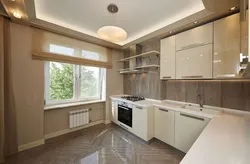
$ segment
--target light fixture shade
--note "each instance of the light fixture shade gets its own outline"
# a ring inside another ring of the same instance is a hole
[[[118,42],[123,41],[127,38],[127,34],[126,31],[119,27],[113,26],[105,26],[101,28],[100,28],[97,33],[98,33],[99,37],[100,37],[105,40],[112,42]]]

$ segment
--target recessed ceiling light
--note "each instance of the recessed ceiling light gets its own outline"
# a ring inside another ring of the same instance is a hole
[[[13,16],[19,19],[23,18],[22,17],[22,14],[20,12],[14,11],[13,14]]]
[[[232,7],[228,10],[231,11],[232,11],[238,8],[236,7]]]
[[[195,21],[194,24],[197,24],[198,22],[199,21]]]
[[[169,31],[170,34],[174,32],[173,31]]]

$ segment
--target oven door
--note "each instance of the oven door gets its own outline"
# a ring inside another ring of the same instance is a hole
[[[132,108],[123,106],[122,105],[118,105],[118,121],[119,121],[124,124],[132,128]]]

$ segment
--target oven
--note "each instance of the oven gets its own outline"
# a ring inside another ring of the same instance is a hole
[[[130,104],[123,102],[118,102],[118,121],[132,128],[132,104]]]

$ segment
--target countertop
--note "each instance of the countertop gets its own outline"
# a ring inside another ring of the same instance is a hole
[[[216,109],[223,111],[223,113],[218,117],[210,117],[209,115],[203,116],[206,117],[211,118],[211,120],[183,159],[180,164],[250,164],[250,112],[245,112],[217,107],[210,107]],[[132,104],[138,105],[144,107],[148,107],[155,106],[163,109],[170,110],[185,112],[186,109],[180,109],[181,106],[189,104],[190,103],[179,102],[165,101],[143,100],[145,101],[133,102]],[[130,103],[132,101],[127,101],[121,98],[121,96],[111,96],[112,99],[123,101]],[[191,113],[196,115],[198,113]]]
[[[224,113],[221,117],[214,117],[209,123],[183,159],[180,164],[249,164],[250,162],[250,114],[240,115],[236,115],[228,114]]]
[[[110,96],[110,98],[115,100],[124,102],[138,106],[146,108],[148,107],[152,107],[155,105],[153,104],[161,103],[161,101],[157,100],[148,99],[140,101],[138,101],[134,102],[130,101],[120,98],[123,96],[128,96],[126,95],[113,95],[115,96]]]

